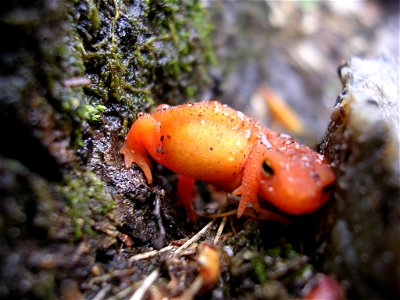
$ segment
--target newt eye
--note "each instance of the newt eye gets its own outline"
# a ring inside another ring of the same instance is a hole
[[[268,160],[264,160],[263,165],[262,163],[261,171],[265,178],[267,178],[271,177],[274,173],[274,171],[271,166],[269,161]]]

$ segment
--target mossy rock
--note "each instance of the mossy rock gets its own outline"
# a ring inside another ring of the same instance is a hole
[[[0,45],[0,113],[1,139],[7,143],[0,149],[1,191],[8,209],[2,210],[1,238],[4,243],[2,254],[2,268],[15,271],[19,280],[13,281],[13,274],[2,274],[0,296],[13,297],[57,298],[57,284],[67,277],[78,281],[88,275],[97,256],[108,260],[107,250],[120,241],[117,237],[120,232],[128,231],[124,222],[130,220],[132,226],[138,226],[133,214],[144,213],[139,206],[157,193],[144,187],[138,171],[124,169],[119,151],[123,138],[138,111],[142,111],[159,102],[176,103],[198,95],[209,82],[207,66],[215,61],[209,38],[211,30],[206,13],[199,1],[65,1],[51,2],[38,0],[30,3],[15,2],[1,5],[0,26],[5,42]],[[155,221],[146,234],[138,227],[130,238],[143,244],[157,238],[157,225]],[[9,260],[11,253],[19,260]],[[178,230],[175,235],[183,234]]]

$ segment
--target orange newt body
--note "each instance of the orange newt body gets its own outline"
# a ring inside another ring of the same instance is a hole
[[[329,198],[329,190],[335,179],[333,172],[322,156],[305,146],[297,143],[288,135],[276,133],[260,125],[239,112],[214,100],[171,107],[161,104],[155,113],[142,115],[133,125],[120,152],[124,155],[126,167],[135,162],[143,171],[148,183],[152,182],[150,155],[156,161],[180,175],[178,186],[178,195],[190,215],[195,180],[202,180],[228,192],[241,195],[237,216],[241,216],[249,203],[259,212],[259,199],[269,202],[284,212],[290,214],[300,214],[309,213],[321,207]]]

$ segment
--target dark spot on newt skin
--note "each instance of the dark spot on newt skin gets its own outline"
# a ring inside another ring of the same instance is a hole
[[[166,137],[170,139],[172,137],[170,135],[166,135],[168,136]]]
[[[214,150],[213,147],[208,148],[212,151]]]
[[[160,148],[159,146],[156,150],[157,154],[158,153],[164,154],[164,148],[162,145]]]
[[[160,141],[163,142],[164,140],[164,136],[163,135],[160,137]]]
[[[367,103],[373,106],[378,107],[379,107],[379,105],[377,101],[373,99],[369,99],[365,101],[367,102]]]
[[[310,172],[311,177],[316,181],[318,181],[320,178],[319,174],[318,174],[315,172]]]

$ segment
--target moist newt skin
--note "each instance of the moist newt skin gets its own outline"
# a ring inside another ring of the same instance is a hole
[[[152,183],[151,158],[179,175],[178,194],[181,203],[185,205],[189,218],[194,219],[194,213],[190,207],[194,194],[194,180],[202,180],[228,192],[241,196],[237,217],[241,216],[250,202],[257,213],[261,211],[258,201],[267,201],[285,213],[295,215],[311,213],[321,207],[329,198],[335,178],[333,171],[322,155],[305,146],[298,143],[288,135],[280,134],[262,126],[242,113],[216,101],[205,101],[176,106],[160,105],[154,113],[141,115],[131,128],[120,151],[124,156],[125,166],[129,168],[133,162],[141,168],[149,184]]]

